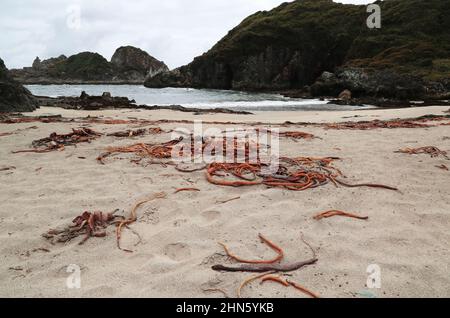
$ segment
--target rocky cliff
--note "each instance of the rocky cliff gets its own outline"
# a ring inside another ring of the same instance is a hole
[[[31,93],[20,84],[12,79],[2,59],[0,59],[0,112],[26,112],[35,110],[37,106],[37,100],[33,97]]]
[[[49,84],[76,83],[85,84],[89,83],[96,84],[117,84],[121,83],[142,84],[149,75],[155,75],[161,72],[168,71],[167,66],[162,62],[157,60],[144,51],[134,47],[128,46],[117,49],[110,62],[98,53],[84,52],[67,57],[63,55],[62,56],[41,61],[38,56],[33,62],[32,67],[26,67],[22,69],[11,70],[12,76],[18,81],[25,84]]]
[[[173,71],[159,74],[148,78],[144,84],[148,87],[163,87],[167,86],[248,90],[288,90],[310,88],[311,95],[329,95],[336,96],[344,89],[351,89],[355,95],[383,96],[401,98],[419,97],[425,94],[445,94],[450,88],[450,20],[445,14],[450,11],[450,0],[389,0],[377,3],[381,6],[382,24],[381,29],[369,29],[365,23],[369,15],[366,6],[340,4],[329,0],[297,0],[280,6],[270,11],[259,12],[247,18],[238,26],[232,30],[210,50],[187,65]]]
[[[111,63],[115,69],[119,79],[136,81],[143,83],[146,77],[154,76],[160,73],[169,71],[168,67],[162,62],[149,55],[148,53],[140,49],[130,46],[122,47],[117,49],[111,59]]]

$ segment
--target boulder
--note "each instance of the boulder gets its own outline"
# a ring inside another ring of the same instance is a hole
[[[323,96],[336,96],[345,90],[349,90],[352,96],[357,97],[363,96],[372,97],[381,97],[402,100],[414,99],[419,98],[423,98],[426,92],[426,88],[422,79],[408,74],[404,74],[389,70],[368,70],[363,68],[349,67],[342,67],[337,70],[334,76],[320,76],[317,80],[311,87],[311,95],[316,97]]]
[[[34,96],[32,95],[30,91],[25,88],[19,83],[14,80],[10,75],[8,70],[5,65],[2,59],[0,59],[0,112],[29,112],[34,110],[38,107],[38,103]]]

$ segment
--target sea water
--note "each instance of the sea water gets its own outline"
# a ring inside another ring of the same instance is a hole
[[[346,110],[366,108],[370,106],[344,106],[329,104],[327,100],[309,99],[297,99],[285,97],[278,94],[245,92],[226,90],[196,89],[188,88],[167,88],[159,89],[147,88],[141,85],[25,85],[34,95],[55,97],[62,96],[79,96],[83,90],[90,95],[100,95],[104,92],[109,92],[114,96],[128,97],[135,100],[138,105],[158,105],[162,106],[179,105],[186,107],[207,108],[215,108],[219,107],[232,109],[245,110],[315,110]]]

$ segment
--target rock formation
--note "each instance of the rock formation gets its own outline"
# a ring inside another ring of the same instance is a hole
[[[0,59],[0,112],[26,112],[35,110],[37,106],[37,101],[30,92],[19,83],[12,79],[2,59]]]
[[[168,71],[168,67],[164,63],[159,61],[152,57],[146,52],[137,48],[129,46],[117,49],[110,62],[98,53],[86,52],[79,53],[68,57],[62,55],[56,58],[52,58],[41,61],[38,56],[34,61],[31,67],[26,67],[22,69],[11,70],[12,76],[18,81],[25,84],[142,84],[147,76],[152,76],[164,71]]]
[[[160,73],[169,71],[168,67],[162,62],[157,60],[141,49],[130,46],[122,47],[117,49],[111,59],[111,63],[114,67],[120,79],[137,81],[143,83],[146,77],[150,76],[154,76]]]
[[[249,90],[300,90],[309,85],[313,95],[330,95],[336,97],[345,89],[349,89],[354,96],[381,96],[404,99],[421,97],[428,94],[444,94],[450,90],[450,21],[444,12],[450,12],[450,1],[432,0],[393,0],[378,2],[382,11],[382,29],[369,29],[365,23],[369,15],[364,5],[346,5],[327,0],[298,0],[283,4],[270,11],[258,12],[247,18],[206,53],[194,59],[192,63],[170,72],[162,73],[147,79],[145,83],[146,87],[186,87]]]

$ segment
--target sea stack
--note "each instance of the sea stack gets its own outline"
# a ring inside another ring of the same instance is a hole
[[[115,69],[118,77],[123,79],[144,82],[145,78],[149,76],[154,76],[160,73],[169,71],[169,69],[165,63],[151,56],[146,52],[138,48],[131,46],[124,46],[117,49],[111,59],[111,63]]]

